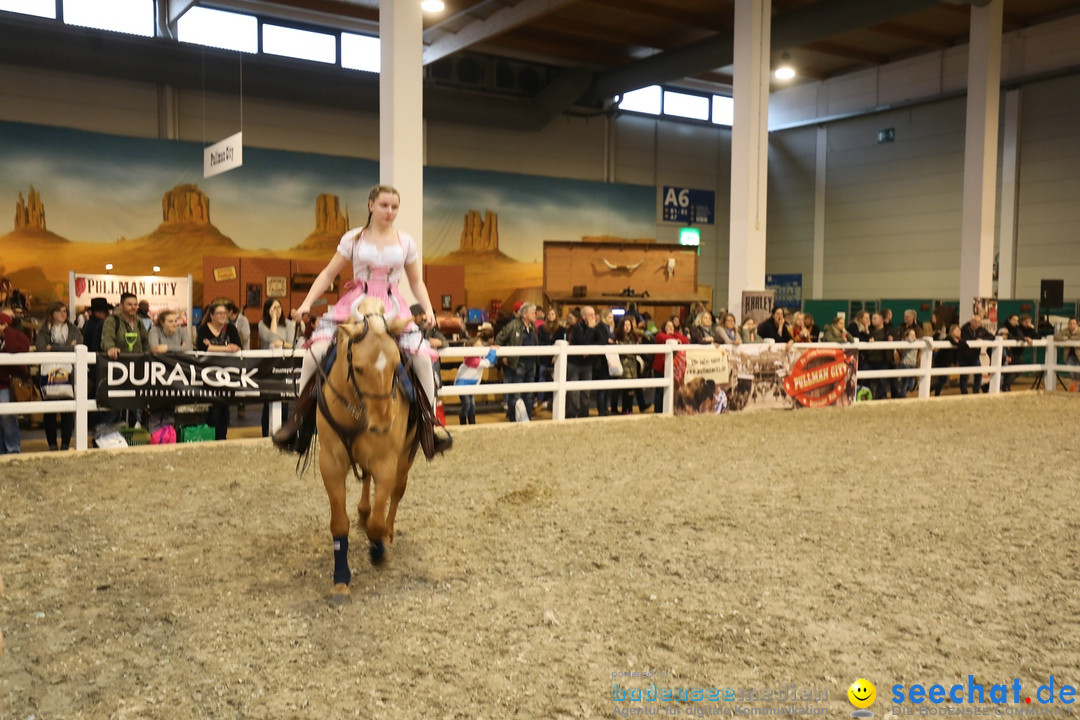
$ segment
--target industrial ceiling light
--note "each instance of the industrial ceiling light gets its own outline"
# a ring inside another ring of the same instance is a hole
[[[442,12],[445,8],[445,3],[441,0],[422,0],[421,4],[421,8],[424,12],[433,13],[437,13]]]
[[[781,63],[775,71],[774,75],[779,80],[788,80],[792,79],[796,76],[796,72],[793,66],[792,67],[789,53],[785,51],[781,57]]]

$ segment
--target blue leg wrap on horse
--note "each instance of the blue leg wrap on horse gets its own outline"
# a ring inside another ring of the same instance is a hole
[[[333,540],[334,558],[334,574],[333,579],[335,584],[342,583],[349,584],[351,577],[351,573],[349,569],[347,556],[348,552],[348,536],[339,538],[335,537]]]

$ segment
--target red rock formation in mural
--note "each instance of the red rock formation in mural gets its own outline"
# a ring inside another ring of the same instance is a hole
[[[464,225],[461,237],[460,246],[460,251],[482,252],[499,251],[498,220],[498,215],[490,210],[486,211],[483,220],[477,210],[469,210],[464,217]]]
[[[293,250],[315,251],[319,254],[333,253],[336,248],[341,237],[350,227],[347,207],[344,215],[341,211],[339,197],[333,194],[321,194],[316,198],[315,219],[315,228],[309,236],[298,245]]]
[[[340,202],[338,196],[331,194],[320,194],[316,199],[316,231],[335,235],[340,238],[349,228],[348,212],[342,214],[340,210]]]
[[[162,201],[163,213],[163,222],[167,224],[180,223],[192,223],[204,225],[209,225],[209,198],[195,185],[186,184],[177,186],[165,193]]]
[[[44,206],[37,191],[30,185],[28,202],[24,201],[21,191],[18,196],[14,221],[14,230],[25,228],[41,230],[46,230],[45,212]]]

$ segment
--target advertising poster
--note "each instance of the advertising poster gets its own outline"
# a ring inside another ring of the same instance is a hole
[[[674,368],[674,413],[678,415],[711,414],[804,408],[842,407],[854,404],[856,392],[857,350],[828,347],[803,349],[768,343],[756,343],[705,350],[690,350],[676,353]]]
[[[103,297],[113,306],[118,305],[122,293],[133,293],[140,301],[146,300],[150,307],[150,317],[154,319],[159,311],[169,309],[179,312],[179,326],[188,326],[191,315],[192,290],[190,277],[140,276],[129,276],[79,273],[69,272],[70,288],[69,308],[89,307],[93,297]]]
[[[97,364],[96,401],[101,406],[113,409],[168,409],[182,404],[261,402],[295,399],[303,355],[263,358],[249,358],[219,353],[199,355],[184,353],[147,354],[120,355],[115,361],[99,354]]]
[[[774,307],[775,293],[771,290],[763,291],[742,291],[742,310],[740,322],[744,322],[747,317],[752,317],[758,325],[772,314]]]

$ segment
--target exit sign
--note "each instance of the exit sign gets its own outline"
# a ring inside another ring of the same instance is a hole
[[[877,140],[879,144],[895,142],[895,128],[886,128],[878,131]]]

